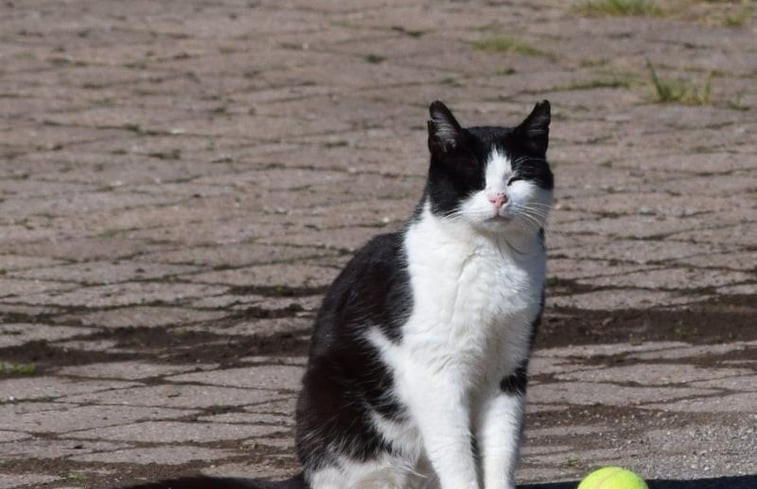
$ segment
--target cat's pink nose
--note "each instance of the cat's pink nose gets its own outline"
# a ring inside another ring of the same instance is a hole
[[[503,193],[497,193],[499,194],[491,195],[488,197],[490,202],[497,208],[501,207],[503,204],[507,202],[507,196]]]

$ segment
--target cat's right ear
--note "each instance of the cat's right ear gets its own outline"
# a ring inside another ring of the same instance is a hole
[[[438,155],[448,153],[461,145],[464,137],[464,131],[445,104],[437,100],[430,105],[429,110],[431,119],[428,122],[428,142],[430,153]]]
[[[532,111],[526,119],[516,128],[516,132],[522,137],[526,146],[538,153],[544,154],[547,151],[549,139],[549,129],[551,118],[551,110],[549,101],[544,100],[537,103]]]

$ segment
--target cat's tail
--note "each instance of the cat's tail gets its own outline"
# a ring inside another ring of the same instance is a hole
[[[281,481],[272,481],[260,479],[238,478],[212,477],[201,476],[172,479],[144,483],[118,488],[119,489],[309,489],[302,474],[300,474],[289,479]]]

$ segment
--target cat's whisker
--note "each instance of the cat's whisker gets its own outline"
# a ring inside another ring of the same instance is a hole
[[[525,212],[533,217],[537,218],[539,221],[544,222],[548,221],[549,217],[547,213],[544,213],[536,212],[532,210],[529,210]]]
[[[549,214],[550,208],[549,206],[542,206],[531,204],[522,205],[517,207],[519,209],[528,211],[536,213],[545,217]]]
[[[531,224],[538,229],[538,228],[542,227],[542,223],[540,221],[533,217],[525,213],[520,215],[521,217],[525,218],[525,222],[529,224]]]
[[[521,216],[522,215],[537,222],[541,224],[546,222],[547,218],[544,216],[526,212],[521,213]]]
[[[534,207],[526,206],[515,206],[513,210],[515,212],[526,212],[542,217],[546,217],[548,214],[548,210]]]
[[[516,205],[517,208],[528,209],[538,210],[543,212],[547,212],[549,211],[551,207],[547,205],[543,205],[539,203],[533,202],[535,203],[521,203]]]

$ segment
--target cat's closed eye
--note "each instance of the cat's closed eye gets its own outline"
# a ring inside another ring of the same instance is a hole
[[[514,182],[521,180],[523,180],[523,177],[519,176],[512,176],[507,182],[507,186],[509,186]]]

